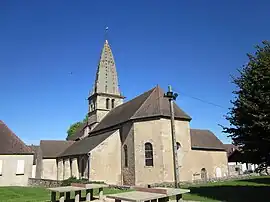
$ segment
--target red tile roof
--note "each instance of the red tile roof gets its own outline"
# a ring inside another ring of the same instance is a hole
[[[34,153],[31,148],[26,145],[21,139],[12,132],[4,122],[0,120],[0,154],[32,154]]]

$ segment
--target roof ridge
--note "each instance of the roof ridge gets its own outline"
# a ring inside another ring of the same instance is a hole
[[[194,128],[190,128],[190,130],[196,130],[205,131],[209,131],[213,133],[210,129],[202,129]]]
[[[158,84],[156,88],[158,89],[161,89],[159,90],[157,91],[158,95],[158,100],[157,98],[158,106],[159,114],[162,114],[161,105],[161,101],[160,100],[161,96],[160,93],[162,91],[159,91],[162,89],[160,88]]]
[[[151,96],[156,89],[156,87],[153,88],[149,91],[152,91],[150,94],[144,101],[141,105],[133,114],[130,118],[132,119],[132,118],[142,107],[147,101]],[[148,90],[146,93],[149,92]]]
[[[61,142],[59,141],[64,142],[74,142],[71,140],[40,140],[40,142],[43,141],[51,141],[58,142],[56,141]]]

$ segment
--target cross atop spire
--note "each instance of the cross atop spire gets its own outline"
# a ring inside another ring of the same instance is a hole
[[[118,85],[118,79],[114,58],[108,40],[106,39],[102,50],[100,58],[96,75],[96,78],[93,90],[91,94],[92,95],[96,93],[102,93],[121,96],[120,95],[120,93]],[[106,29],[107,31],[107,26]]]
[[[109,27],[106,27],[105,30],[105,42],[109,42],[107,41],[108,39],[108,33]]]

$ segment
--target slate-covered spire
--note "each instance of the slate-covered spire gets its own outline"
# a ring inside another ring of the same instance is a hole
[[[123,103],[124,98],[121,94],[118,85],[118,78],[116,70],[114,58],[108,41],[106,39],[103,47],[98,65],[95,81],[92,92],[88,98],[88,106],[89,104],[88,113],[88,128],[91,130],[104,118],[109,111],[115,108]]]
[[[105,40],[105,41],[101,54],[100,58],[96,75],[95,83],[92,91],[91,94],[92,95],[96,93],[102,93],[121,96],[120,95],[120,91],[118,85],[118,78],[114,59],[108,40]]]

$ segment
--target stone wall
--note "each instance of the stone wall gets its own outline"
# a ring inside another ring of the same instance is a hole
[[[43,179],[29,178],[28,183],[29,186],[45,187],[47,188],[50,187],[56,187],[61,186],[62,182],[62,181],[55,180]]]
[[[128,123],[123,126],[120,134],[122,143],[121,150],[121,157],[122,177],[122,184],[127,185],[135,185],[135,165],[134,146],[134,130],[133,125],[132,123]],[[124,147],[126,147],[127,151],[127,167],[125,164],[125,151]]]
[[[135,149],[134,147],[135,163],[135,185],[138,186],[144,185],[149,183],[153,183],[164,182],[164,175],[167,173],[164,169],[165,165],[163,159],[164,154],[162,141],[161,134],[161,124],[160,120],[153,120],[151,121],[138,122],[134,123],[134,141]],[[153,150],[153,166],[145,166],[145,143],[151,143]],[[169,180],[172,181],[173,179]]]
[[[103,181],[106,183],[120,185],[121,183],[121,142],[120,137],[119,130],[116,130],[111,136],[106,139],[91,151],[90,156],[90,181]]]
[[[42,176],[42,172],[43,168],[41,167],[43,167],[42,163],[43,161],[43,157],[41,148],[39,146],[37,153],[36,167],[36,171],[35,178],[41,178]]]
[[[158,119],[160,120],[155,120],[139,122],[134,123],[134,145],[136,145],[135,150],[135,185],[142,185],[166,182],[171,182],[174,180],[173,173],[172,143],[170,121],[169,119]],[[176,134],[176,141],[180,144],[180,148],[177,150],[178,156],[178,162],[180,178],[180,181],[191,181],[201,179],[201,170],[206,170],[207,179],[209,178],[228,176],[228,169],[227,154],[225,151],[191,150],[190,126],[188,121],[175,120]],[[153,166],[145,166],[145,155],[144,146],[146,142],[151,143],[153,148]]]
[[[247,179],[251,177],[258,176],[260,175],[256,173],[251,173],[253,174],[246,174],[235,176],[229,176],[218,178],[212,178],[205,180],[195,180],[191,182],[180,182],[180,185],[195,185],[208,183],[213,182],[219,182],[235,180]],[[151,187],[174,187],[174,182],[166,182],[162,183],[159,183],[151,184]]]
[[[242,169],[242,164],[236,165],[237,164],[232,164],[230,161],[228,164],[229,175],[232,176],[237,176],[241,174],[243,174]]]
[[[123,190],[127,190],[132,189],[132,186],[120,185],[110,185],[109,183],[109,188],[118,189]]]

